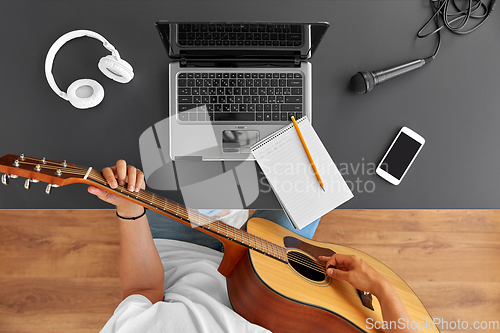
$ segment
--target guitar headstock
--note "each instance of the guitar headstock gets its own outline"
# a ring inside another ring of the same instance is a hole
[[[35,183],[41,181],[47,183],[46,193],[49,194],[52,187],[57,187],[75,183],[80,183],[84,182],[88,175],[89,170],[84,169],[71,163],[46,160],[45,157],[41,158],[26,157],[24,154],[18,155],[9,154],[0,158],[0,172],[4,173],[1,177],[1,181],[4,185],[8,185],[10,178],[22,177],[27,178],[24,187],[29,190],[30,183]]]

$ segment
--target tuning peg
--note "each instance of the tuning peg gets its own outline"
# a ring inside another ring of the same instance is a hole
[[[50,194],[51,188],[56,188],[60,186],[53,184],[47,184],[46,191],[45,189],[46,194]]]
[[[40,181],[33,179],[26,179],[25,183],[24,184],[24,188],[28,190],[30,189],[30,183],[37,183]]]
[[[14,179],[19,177],[18,176],[13,174],[3,174],[1,178],[1,180],[2,184],[7,185],[9,184],[9,180],[10,178]]]

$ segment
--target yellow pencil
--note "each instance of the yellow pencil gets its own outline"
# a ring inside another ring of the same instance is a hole
[[[294,117],[295,116],[291,116],[291,119],[293,123],[301,142],[304,149],[308,158],[312,168],[315,174],[321,188],[325,191],[322,180],[317,169],[310,153],[304,139],[297,123]]]

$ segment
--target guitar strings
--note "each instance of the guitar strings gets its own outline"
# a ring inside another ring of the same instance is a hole
[[[325,274],[325,265],[320,262],[308,257],[309,260],[303,259],[303,255],[295,254],[292,252],[287,252],[289,260],[296,262],[300,264],[305,267],[323,274]]]
[[[285,248],[276,244],[233,227],[221,222],[215,218],[211,218],[197,211],[182,207],[185,212],[181,212],[180,216],[189,220],[196,219],[195,223],[204,228],[210,230],[214,230],[210,224],[216,222],[215,226],[218,230],[222,228],[228,238],[232,233],[234,241],[240,239],[243,244],[270,255],[281,260],[285,257]],[[159,196],[156,196],[149,200],[152,204],[156,201],[158,209],[162,207],[157,203],[167,203],[171,206],[180,207],[179,205]],[[88,178],[104,183],[106,182],[101,173],[93,170],[92,171]],[[251,246],[252,238],[255,246]],[[257,243],[260,243],[260,250],[258,247]],[[200,221],[207,222],[205,223],[200,223]],[[146,191],[144,192],[149,194],[150,194]],[[144,196],[138,195],[140,196],[144,198]]]
[[[254,248],[256,248],[260,242],[261,251],[268,253],[268,254],[276,256],[275,252],[276,248],[281,249],[285,249],[271,242],[247,233],[244,233],[240,230],[236,231],[237,230],[232,230],[236,240],[237,239],[236,234],[237,231],[240,235],[242,242],[246,235],[248,245],[252,244],[251,237],[255,238],[253,241],[255,245]],[[149,192],[144,192],[148,194],[147,196],[142,193],[137,194],[134,192],[129,191],[123,186],[122,186],[121,192],[125,191],[126,192],[135,195],[136,198],[140,198],[145,201],[149,201],[153,204],[154,202],[158,206],[164,201],[166,207],[166,202],[171,206],[176,206],[178,205],[164,198],[152,196],[152,200],[149,198]],[[301,255],[291,252],[287,254],[288,259],[293,261],[318,272],[323,273],[325,272],[318,267],[319,263],[311,263],[302,257]],[[89,178],[103,185],[107,185],[107,182],[100,172],[92,170],[89,176]],[[219,221],[197,212],[194,214],[198,215],[198,220],[205,218],[207,224],[200,224],[210,230],[211,228],[208,224]],[[77,168],[66,168],[64,172],[79,175],[84,175],[88,171]],[[231,233],[227,225],[223,224],[216,228],[223,227],[227,237]],[[179,214],[189,219],[193,217],[189,210],[185,208],[186,213]],[[273,249],[269,252],[269,245]],[[48,168],[52,169],[54,168],[48,165]],[[264,250],[265,246],[268,251]]]
[[[232,233],[237,241],[236,232],[240,233],[240,239],[243,241],[245,234],[248,241],[248,245],[255,249],[276,257],[276,254],[270,253],[269,248],[271,248],[271,252],[275,252],[276,249],[281,250],[286,250],[286,248],[251,234],[247,233],[233,227]],[[19,161],[20,164],[35,165],[40,164],[44,168],[54,170],[60,169],[64,173],[76,175],[85,175],[89,171],[77,166],[75,167],[70,165],[64,166],[60,163],[46,160],[44,164],[41,160],[28,157],[23,161]],[[139,198],[144,201],[148,201],[158,207],[162,202],[166,208],[167,205],[179,207],[179,205],[164,198],[152,194],[152,198],[148,198],[151,193],[142,190],[135,192],[130,191],[125,187],[119,184],[119,188],[113,190],[132,194],[135,198]],[[302,253],[287,252],[288,259],[320,273],[326,273],[322,268],[325,268],[324,264],[313,259],[307,260]],[[189,219],[195,213],[198,220],[205,220],[204,223],[196,223],[200,226],[210,230],[209,224],[219,221],[214,218],[209,217],[198,212],[192,211],[185,207],[180,207],[185,209],[184,217]],[[109,185],[102,174],[96,170],[92,169],[90,173],[89,178],[103,185]],[[231,230],[227,224],[217,225],[217,230],[221,226],[225,229],[227,238]],[[251,237],[253,237],[255,246],[251,246]],[[259,242],[261,249],[255,248]],[[33,162],[26,161],[31,159]],[[267,252],[264,248],[267,248]]]
[[[111,189],[116,191],[125,192],[150,203],[155,205],[160,208],[162,203],[166,208],[167,205],[177,207],[177,204],[166,199],[152,194],[152,198],[149,198],[150,193],[144,190],[144,193],[138,192],[132,192],[120,184],[117,189]],[[25,161],[21,161],[19,162],[29,165],[43,164],[44,169],[50,169],[54,170],[61,169],[62,164],[52,161],[45,161],[45,165],[41,160],[28,157],[25,157]],[[197,211],[195,212],[181,206],[181,216],[187,218],[193,215],[193,213],[198,214],[197,219],[201,221],[200,225],[208,224],[217,220],[202,214]],[[85,175],[88,171],[79,167],[75,167],[68,165],[62,168],[64,173],[78,175]],[[90,177],[93,180],[103,185],[109,185],[100,172],[92,169]],[[33,162],[29,162],[26,160],[32,160]],[[186,212],[182,212],[183,208]]]
[[[87,170],[79,168],[75,168],[67,166],[68,167],[63,167],[63,166],[59,164],[55,165],[43,164],[37,162],[33,162],[19,161],[19,164],[33,165],[35,166],[39,164],[40,164],[40,166],[46,169],[54,170],[61,169],[62,172],[65,173],[80,175],[85,175],[87,171]],[[68,172],[68,171],[72,171],[73,172]]]
[[[260,250],[268,254],[276,256],[275,251],[276,249],[285,249],[278,245],[239,230],[240,238],[242,241],[246,234],[248,245],[251,245],[251,235],[253,238],[254,246],[251,247],[255,248],[258,247],[257,243],[260,243]],[[163,202],[166,207],[167,202],[170,205],[178,205],[166,200],[168,199],[153,196],[149,199],[149,192],[147,196],[140,192],[132,192],[121,185],[117,190],[131,194],[137,198],[154,203],[158,206]],[[36,165],[42,163],[44,168],[54,170],[61,169],[62,165],[56,162],[46,161],[44,165],[41,160],[30,158],[25,158],[25,161],[20,162],[27,165]],[[318,266],[310,263],[292,252],[293,253],[288,253],[288,258],[291,260],[309,268],[319,271]],[[85,175],[88,171],[79,167],[74,167],[69,165],[62,168],[64,173],[78,175]],[[107,182],[100,172],[92,169],[89,178],[103,185],[107,185]],[[199,221],[205,216],[205,220],[206,224],[197,223],[200,225],[210,230],[209,224],[217,221],[206,216],[198,212],[197,213]],[[185,208],[185,213],[181,212],[181,215],[189,219],[193,212]],[[231,229],[230,231],[224,223],[223,228],[227,236],[229,236]],[[237,239],[235,230],[233,230],[234,239]],[[27,159],[32,160],[32,162],[27,161]],[[269,247],[271,247],[271,251],[269,251]],[[263,249],[267,247],[267,251]],[[220,225],[216,227],[219,229]]]

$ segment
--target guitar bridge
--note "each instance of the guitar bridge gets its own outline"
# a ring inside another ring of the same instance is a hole
[[[374,309],[372,303],[372,295],[368,292],[362,291],[358,289],[357,290],[357,291],[363,305],[367,308],[373,311],[374,311]]]

